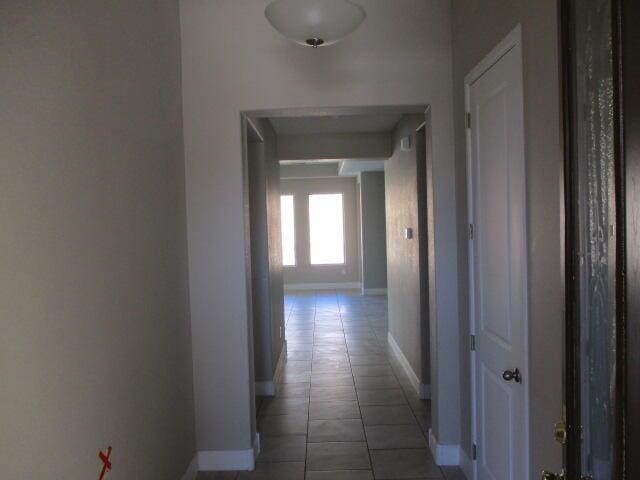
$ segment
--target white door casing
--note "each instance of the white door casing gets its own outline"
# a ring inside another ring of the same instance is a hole
[[[527,286],[526,209],[526,179],[525,174],[521,32],[519,26],[482,62],[465,79],[467,111],[469,115],[467,134],[467,170],[470,230],[469,259],[470,325],[476,349],[471,355],[473,406],[473,442],[477,447],[477,458],[474,464],[474,478],[481,480],[525,480],[529,478],[528,405]],[[508,381],[502,376],[505,371],[514,372],[517,367],[521,378]]]

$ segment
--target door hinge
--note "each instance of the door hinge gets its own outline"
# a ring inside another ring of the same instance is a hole
[[[473,224],[469,224],[469,240],[473,240],[474,238],[474,226]]]
[[[471,351],[476,351],[476,336],[474,335],[470,335],[470,347]]]
[[[465,124],[467,129],[470,129],[471,127],[471,116],[470,112],[466,112],[465,119]]]
[[[477,446],[478,445],[474,444],[472,446],[472,460],[477,460]]]

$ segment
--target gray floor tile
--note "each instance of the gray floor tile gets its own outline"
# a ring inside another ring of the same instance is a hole
[[[314,338],[318,339],[325,338],[337,338],[344,339],[344,334],[342,330],[338,330],[324,331],[320,330],[314,333]]]
[[[405,396],[401,389],[365,389],[357,388],[357,393],[360,406],[394,405],[406,405],[407,403]]]
[[[312,372],[317,373],[317,369],[321,367],[329,368],[330,367],[351,367],[348,355],[345,353],[333,353],[329,354],[323,353],[316,353],[313,358],[312,365]]]
[[[348,364],[342,364],[340,365],[329,365],[314,367],[316,369],[312,371],[312,375],[324,375],[347,376],[352,376],[351,370]],[[351,386],[354,385],[352,380]]]
[[[342,325],[336,325],[332,326],[328,325],[316,325],[314,329],[314,334],[320,334],[318,335],[327,334],[344,334],[344,331]]]
[[[440,467],[441,470],[446,480],[467,480],[467,479],[462,470],[458,467]]]
[[[261,436],[261,452],[258,457],[256,462],[300,462],[305,460],[306,444],[306,436],[274,436],[276,437]]]
[[[341,354],[346,355],[347,353],[347,349],[346,345],[342,345],[336,344],[332,345],[322,344],[315,343],[313,350],[314,357],[319,357],[317,356],[323,357],[329,355],[337,354]]]
[[[346,343],[344,338],[321,338],[314,340],[314,347],[318,347],[322,346],[327,347],[343,347],[339,350],[343,352],[346,347]]]
[[[349,330],[345,332],[345,338],[348,345],[352,344],[357,341],[379,342],[378,338],[373,332],[373,330],[359,330],[355,331]]]
[[[313,348],[313,344],[309,343],[304,343],[287,342],[287,351],[290,352],[295,352],[299,351],[312,352]]]
[[[311,370],[301,373],[290,373],[286,371],[283,372],[279,379],[279,383],[304,383],[310,381],[311,374]]]
[[[295,333],[303,331],[307,333],[309,329],[314,327],[314,323],[312,319],[301,317],[297,317],[288,319],[285,326],[285,333]]]
[[[296,383],[276,384],[276,397],[280,398],[309,397],[310,393],[310,383]]]
[[[370,425],[365,428],[367,442],[370,449],[396,449],[427,448],[428,445],[423,432],[417,425]]]
[[[348,346],[348,352],[350,356],[380,356],[385,354],[385,350],[379,347],[371,346],[364,347],[362,346]]]
[[[296,361],[297,360],[311,360],[313,355],[313,353],[311,350],[307,351],[293,351],[287,350],[287,359],[288,361],[292,360]]]
[[[316,363],[341,363],[350,364],[349,356],[345,353],[316,353],[313,357],[313,361],[312,370]]]
[[[238,472],[199,472],[197,475],[196,480],[234,480],[238,477]]]
[[[363,376],[355,378],[355,385],[360,388],[367,389],[380,389],[399,388],[400,386],[395,376],[391,375],[387,376]]]
[[[311,361],[293,360],[288,360],[284,365],[283,370],[288,372],[295,373],[305,372],[311,370]]]
[[[307,335],[314,335],[314,324],[304,325],[296,325],[288,323],[285,328],[285,336],[290,334],[294,335],[298,334]]]
[[[340,401],[318,402],[310,402],[309,413],[309,420],[332,419],[357,419],[361,418],[359,404],[355,401]]]
[[[347,339],[347,344],[349,348],[356,347],[361,347],[382,348],[386,346],[382,344],[377,340],[375,336],[367,340],[361,339]]]
[[[304,480],[305,476],[305,462],[280,462],[274,463],[258,462],[254,471],[250,472],[240,472],[236,480]]]
[[[320,319],[316,318],[315,323],[316,327],[321,331],[324,329],[325,331],[330,329],[337,330],[342,328],[342,324],[341,321]]]
[[[369,454],[366,443],[360,442],[355,443],[343,442],[338,443],[312,443],[308,445],[307,454],[307,471],[357,470],[370,470]]]
[[[352,366],[357,365],[388,365],[389,363],[388,357],[385,355],[350,355],[350,362]]]
[[[399,406],[369,406],[361,407],[363,421],[365,425],[416,425],[417,422],[410,408],[404,404]]]
[[[363,365],[359,366],[352,366],[353,377],[372,377],[394,375],[392,368],[388,365]]]
[[[415,479],[419,478],[438,479],[442,479],[443,477],[439,469],[434,463],[428,449],[410,450],[395,449],[397,450],[375,450],[371,451],[371,458],[374,474],[376,479]]]
[[[312,344],[313,342],[314,336],[307,331],[307,334],[299,333],[291,333],[286,335],[286,339],[288,343],[292,344],[296,343],[303,344]]]
[[[338,420],[309,420],[308,443],[332,442],[361,442],[365,441],[364,428],[360,419],[342,419]]]
[[[311,402],[322,401],[355,401],[357,400],[355,388],[352,386],[338,386],[334,387],[318,386],[311,386]]]
[[[373,480],[373,475],[371,471],[367,470],[343,470],[341,471],[314,472],[312,471],[307,473],[306,480]]]
[[[344,327],[343,327],[346,338],[350,335],[365,334],[375,335],[373,328],[367,324],[344,324]]]
[[[307,423],[308,419],[306,415],[276,415],[274,416],[263,416],[259,418],[257,428],[261,435],[269,436],[286,435],[307,435]]]
[[[276,397],[265,402],[261,410],[262,415],[305,415],[308,411],[308,400],[306,397],[284,398],[278,398]]]
[[[313,373],[311,377],[311,386],[354,386],[354,381],[353,377],[350,373],[346,374],[341,374],[335,373]]]

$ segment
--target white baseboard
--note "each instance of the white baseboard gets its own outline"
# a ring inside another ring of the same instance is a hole
[[[221,450],[199,451],[197,454],[197,465],[199,471],[247,471],[254,470],[255,466],[255,461],[260,452],[260,437],[258,432],[254,440],[253,448],[242,450]]]
[[[468,480],[474,480],[474,473],[473,462],[465,452],[463,448],[460,448],[460,467],[463,472]]]
[[[387,293],[387,288],[363,288],[362,290],[362,294],[365,295],[386,295]]]
[[[181,478],[181,480],[196,480],[199,468],[198,467],[198,457],[197,452],[192,459],[187,469],[187,470]]]
[[[435,462],[439,466],[460,466],[460,454],[461,450],[459,445],[444,445],[438,444],[437,440],[431,428],[429,431],[429,446]]]
[[[256,381],[255,384],[255,394],[259,396],[275,396],[275,383],[272,381]]]
[[[427,399],[431,398],[431,390],[430,385],[421,382],[407,359],[390,332],[388,332],[388,342],[391,347],[393,354],[402,366],[406,373],[411,384],[420,398],[423,399]]]
[[[361,282],[340,282],[338,283],[311,283],[289,284],[285,284],[284,287],[285,292],[301,291],[322,290],[331,290],[354,289],[361,289]]]

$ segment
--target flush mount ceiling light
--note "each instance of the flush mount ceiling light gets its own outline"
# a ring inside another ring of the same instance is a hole
[[[338,41],[356,30],[365,19],[366,13],[363,8],[348,0],[275,0],[268,5],[265,11],[265,16],[274,28],[287,38],[299,44],[315,48],[332,44]]]

